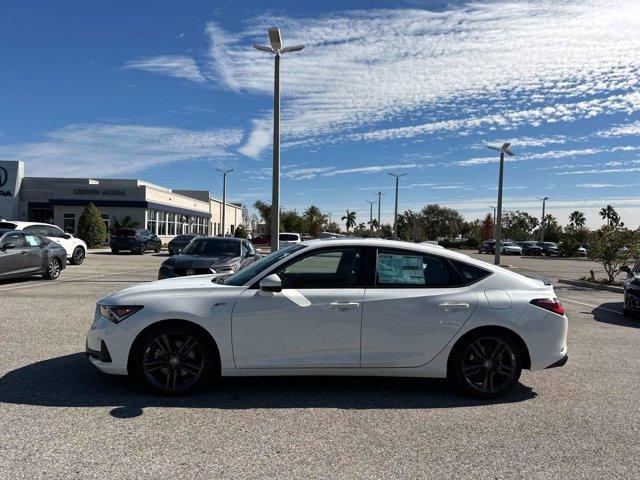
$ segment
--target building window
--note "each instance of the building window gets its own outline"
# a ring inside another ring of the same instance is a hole
[[[175,220],[176,215],[173,213],[168,213],[167,217],[168,221],[168,225],[167,232],[168,235],[172,236],[176,235]]]
[[[65,233],[69,233],[74,234],[76,233],[76,213],[63,213],[63,229]]]
[[[156,211],[152,210],[147,210],[147,220],[146,229],[151,232],[155,233],[156,219]]]
[[[166,235],[167,229],[167,213],[163,211],[158,211],[157,214],[157,218],[156,218],[158,230],[157,234],[160,235]]]

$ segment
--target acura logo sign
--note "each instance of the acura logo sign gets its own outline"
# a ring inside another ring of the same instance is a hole
[[[0,187],[4,186],[7,183],[8,179],[8,174],[7,170],[3,167],[0,167]]]

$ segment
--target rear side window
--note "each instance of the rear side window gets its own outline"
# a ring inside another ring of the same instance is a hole
[[[12,230],[16,228],[16,224],[9,222],[0,222],[0,229]]]
[[[475,266],[462,262],[454,260],[450,260],[451,263],[457,271],[462,281],[462,285],[467,285],[478,281],[488,276],[491,272]]]
[[[43,244],[41,237],[38,236],[33,234],[25,234],[25,238],[27,246],[35,247],[40,246]]]
[[[457,278],[449,266],[446,259],[430,255],[426,255],[416,252],[379,250],[377,255],[376,274],[376,285],[380,287],[427,287],[450,286],[459,283]]]

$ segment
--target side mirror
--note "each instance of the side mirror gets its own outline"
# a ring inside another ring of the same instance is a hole
[[[624,265],[620,267],[620,271],[628,274],[629,275],[631,274],[631,270],[629,266],[625,265]]]
[[[0,250],[5,251],[9,249],[13,249],[17,246],[13,243],[4,243],[0,249]]]
[[[282,289],[282,284],[281,280],[279,276],[275,274],[272,274],[265,277],[261,280],[259,284],[261,291],[266,292],[280,292]]]
[[[64,239],[69,239],[73,237],[71,234],[67,233],[66,232],[63,236]]]

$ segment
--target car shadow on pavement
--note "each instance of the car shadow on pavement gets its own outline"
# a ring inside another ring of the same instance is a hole
[[[598,307],[593,309],[591,313],[596,321],[609,324],[633,328],[640,328],[640,315],[636,314],[636,317],[625,317],[622,313],[622,302],[608,302],[602,304]],[[620,313],[615,313],[609,310],[613,310]]]
[[[502,398],[486,401],[459,396],[451,391],[446,381],[441,379],[414,379],[375,377],[250,377],[221,379],[219,385],[210,387],[191,396],[179,397],[161,397],[144,392],[126,377],[106,375],[91,366],[82,352],[37,362],[14,370],[0,378],[0,403],[61,407],[114,407],[109,413],[116,418],[130,418],[142,415],[145,407],[237,409],[272,408],[401,409],[457,408],[519,402],[534,398],[536,394],[531,388],[518,384],[513,392]]]

